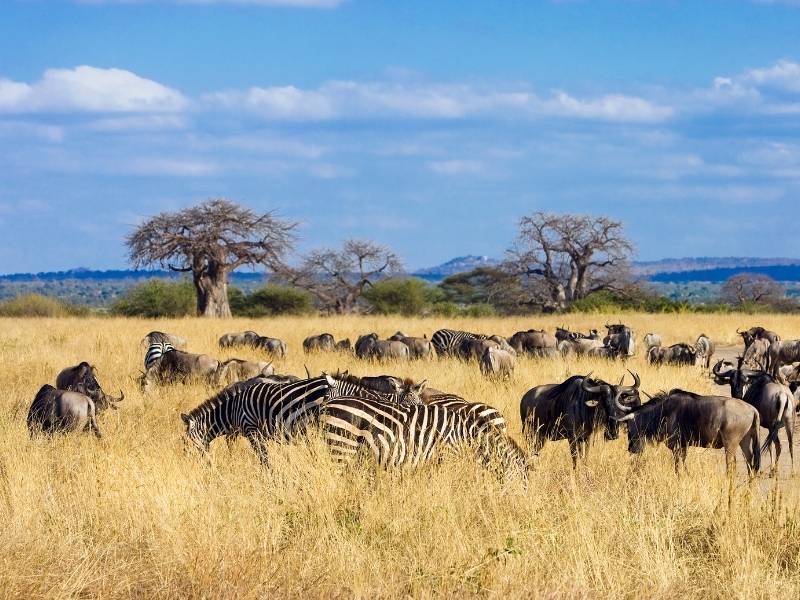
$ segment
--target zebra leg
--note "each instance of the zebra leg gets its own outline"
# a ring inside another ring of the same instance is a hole
[[[268,459],[264,437],[259,430],[251,430],[253,431],[246,432],[245,435],[250,443],[254,451],[257,455],[261,463],[266,466],[268,463]]]

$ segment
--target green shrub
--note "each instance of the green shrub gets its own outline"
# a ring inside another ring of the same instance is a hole
[[[0,316],[7,317],[53,317],[76,316],[84,316],[90,313],[88,308],[69,304],[53,298],[33,293],[19,295],[10,299],[0,302]]]
[[[434,302],[443,298],[443,293],[422,280],[413,278],[404,279],[387,279],[376,283],[364,290],[363,297],[373,308],[376,313],[385,314],[420,315],[430,311]]]
[[[282,315],[301,315],[315,312],[313,300],[310,294],[302,290],[288,286],[270,284],[248,295],[236,288],[229,288],[229,299],[232,313],[236,316],[258,317]]]
[[[147,317],[151,318],[160,317],[178,317],[196,314],[196,294],[192,282],[171,282],[155,279],[138,285],[132,288],[112,305],[111,312],[116,315]]]

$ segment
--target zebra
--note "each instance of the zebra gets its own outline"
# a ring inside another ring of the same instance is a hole
[[[170,343],[166,337],[160,338],[155,337],[151,335],[150,343],[145,355],[144,362],[145,370],[149,370],[152,365],[166,353],[175,350],[175,346],[171,343]]]
[[[507,423],[505,419],[498,409],[488,404],[477,402],[470,402],[461,397],[454,394],[442,393],[438,393],[425,396],[424,403],[428,405],[444,407],[453,410],[475,414],[497,428],[503,433],[507,433]]]
[[[336,461],[344,465],[363,447],[369,447],[378,465],[384,467],[405,465],[415,468],[427,462],[442,448],[471,447],[485,467],[497,460],[503,473],[515,470],[526,478],[527,460],[525,454],[518,444],[477,412],[456,410],[441,405],[409,404],[402,405],[355,397],[341,397],[332,399],[326,403],[320,419],[324,437]]]
[[[332,378],[334,382],[332,386],[331,397],[351,396],[401,404],[422,404],[421,393],[425,386],[425,381],[418,384],[409,379],[404,380],[393,376],[369,377],[361,378],[348,374],[345,370],[344,374],[337,372]]]
[[[475,339],[479,340],[488,339],[486,335],[472,333],[464,331],[441,329],[435,332],[431,338],[431,342],[435,349],[438,356],[457,355],[461,344],[466,339]]]
[[[186,414],[181,414],[181,418],[186,426],[185,439],[204,452],[209,449],[211,441],[224,434],[229,441],[240,434],[245,436],[262,462],[266,462],[265,441],[269,438],[287,440],[293,435],[301,431],[310,423],[318,420],[322,405],[330,393],[333,381],[329,376],[324,376],[280,384],[262,382],[258,379],[235,383]]]

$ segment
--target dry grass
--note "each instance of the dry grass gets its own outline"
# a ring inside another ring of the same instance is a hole
[[[218,351],[215,340],[222,332],[251,328],[288,341],[289,357],[278,366],[281,372],[345,368],[360,374],[399,372],[502,409],[519,439],[518,399],[531,386],[590,371],[618,381],[622,365],[597,361],[520,361],[514,381],[497,386],[484,381],[476,366],[448,361],[379,367],[332,355],[302,356],[302,337],[327,330],[338,337],[374,330],[385,337],[400,328],[411,334],[431,333],[443,325],[508,334],[523,328],[564,324],[584,330],[613,318],[601,314],[540,319],[418,320],[399,318],[297,318],[233,321],[88,319],[0,320],[0,597],[162,597],[179,598],[468,596],[581,597],[795,597],[800,591],[800,516],[792,490],[797,480],[783,481],[779,495],[764,481],[750,485],[740,477],[730,507],[720,452],[690,450],[688,476],[675,477],[669,452],[651,447],[639,460],[628,456],[624,440],[594,443],[589,462],[573,473],[565,442],[547,444],[526,487],[518,481],[499,482],[466,458],[454,458],[416,472],[377,472],[368,465],[337,473],[317,439],[272,448],[270,468],[262,469],[244,441],[231,449],[218,440],[208,462],[182,452],[180,412],[198,404],[214,391],[199,385],[158,389],[144,397],[134,383],[144,352],[137,342],[152,328],[187,335],[190,349],[222,356],[257,356],[253,351]],[[24,423],[28,407],[40,384],[53,381],[60,368],[85,359],[95,363],[106,391],[126,390],[121,410],[101,415],[102,441],[88,435],[30,440]],[[722,343],[736,343],[735,327],[752,324],[750,317],[623,315],[638,333],[660,331],[666,343],[694,339],[701,330]],[[632,363],[648,392],[679,386],[710,392],[712,383],[695,368],[650,370],[638,356]],[[757,320],[789,337],[800,337],[800,318],[767,315]]]

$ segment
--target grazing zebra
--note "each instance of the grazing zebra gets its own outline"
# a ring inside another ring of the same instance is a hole
[[[453,394],[441,393],[427,395],[424,398],[424,403],[431,406],[438,406],[462,412],[474,414],[483,419],[486,419],[492,425],[496,427],[503,433],[507,432],[507,422],[498,409],[488,404],[477,402],[470,402],[459,396]]]
[[[406,465],[416,467],[422,465],[443,448],[470,447],[486,467],[497,460],[503,473],[514,470],[526,476],[526,457],[519,445],[477,412],[457,410],[438,405],[401,405],[354,397],[339,397],[327,402],[320,418],[325,438],[335,459],[341,463],[347,462],[364,446],[369,447],[377,463],[382,467]]]
[[[400,404],[422,404],[421,393],[425,386],[425,381],[415,385],[410,379],[403,380],[392,376],[358,378],[345,372],[332,375],[333,382],[330,397],[350,396]]]
[[[463,331],[444,329],[439,329],[431,336],[431,342],[439,356],[458,355],[460,346],[463,341],[468,339],[479,340],[488,339],[488,336]]]
[[[186,439],[202,450],[207,451],[212,440],[223,435],[230,439],[240,434],[246,437],[262,461],[266,461],[265,441],[269,438],[287,439],[292,435],[302,430],[310,423],[318,420],[321,407],[331,389],[332,381],[327,375],[315,378],[280,384],[248,381],[237,383],[227,387],[215,396],[181,417],[186,426]]]
[[[145,370],[149,370],[152,365],[165,353],[176,350],[175,348],[170,342],[165,339],[156,341],[152,341],[147,350],[144,361]]]

